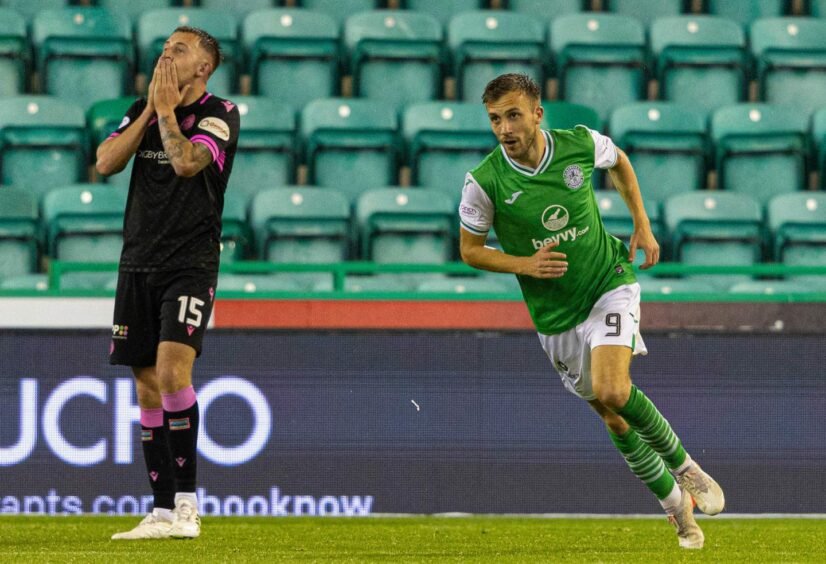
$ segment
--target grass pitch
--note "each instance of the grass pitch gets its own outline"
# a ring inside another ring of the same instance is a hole
[[[706,547],[698,552],[678,549],[676,535],[664,519],[547,519],[502,517],[302,518],[206,518],[203,524],[201,538],[193,541],[109,541],[110,534],[133,527],[140,518],[112,517],[10,517],[0,517],[0,562],[81,562],[85,564],[99,562],[339,562],[592,562],[650,563],[669,562],[823,562],[826,557],[826,521],[803,519],[705,519],[699,522],[706,535]]]

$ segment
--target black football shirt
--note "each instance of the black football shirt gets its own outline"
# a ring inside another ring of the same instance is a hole
[[[192,143],[200,143],[209,148],[213,161],[197,174],[189,178],[177,176],[164,150],[156,117],[153,117],[135,154],[124,220],[124,244],[120,261],[120,270],[126,272],[154,272],[195,268],[218,271],[220,253],[221,220],[225,192],[235,155],[240,124],[239,109],[231,101],[207,93],[190,105],[176,108],[175,113],[181,133]],[[138,99],[129,109],[119,127],[111,136],[120,135],[146,107],[146,99]]]

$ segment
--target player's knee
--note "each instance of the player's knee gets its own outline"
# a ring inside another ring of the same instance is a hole
[[[191,373],[188,365],[177,363],[169,363],[157,366],[159,384],[162,392],[167,393],[172,393],[191,385]]]
[[[618,382],[612,381],[610,382],[604,382],[594,385],[594,392],[598,400],[605,406],[615,412],[625,406],[630,396],[630,384],[623,381]]]

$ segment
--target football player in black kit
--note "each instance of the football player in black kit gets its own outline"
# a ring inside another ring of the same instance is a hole
[[[218,273],[223,200],[237,145],[240,117],[234,103],[206,92],[207,81],[222,60],[219,44],[211,35],[197,28],[178,27],[165,43],[145,97],[133,103],[117,130],[97,148],[97,171],[106,176],[119,172],[135,156],[124,220],[124,243],[120,261],[109,363],[130,366],[135,378],[140,409],[143,453],[154,498],[154,510],[133,530],[113,535],[112,539],[195,538],[201,533],[196,494],[196,460],[199,413],[191,376],[194,360],[200,353],[203,336],[212,311]]]

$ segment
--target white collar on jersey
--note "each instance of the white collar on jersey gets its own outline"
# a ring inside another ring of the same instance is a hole
[[[513,160],[508,156],[504,147],[500,143],[500,149],[506,161],[513,169],[522,174],[528,176],[535,176],[544,172],[549,165],[553,157],[554,151],[554,145],[553,138],[547,130],[541,130],[546,140],[546,144],[544,152],[537,167],[532,169]]]

